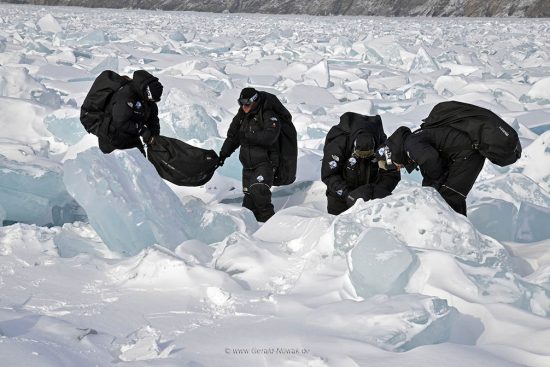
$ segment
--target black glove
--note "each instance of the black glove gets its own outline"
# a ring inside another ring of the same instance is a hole
[[[163,90],[163,85],[157,80],[153,81],[146,86],[145,93],[149,101],[159,102],[160,101]]]
[[[154,140],[154,138],[150,130],[146,128],[145,128],[141,134],[142,139],[145,144],[152,144]]]
[[[338,190],[333,193],[337,195],[335,196],[340,199],[345,201],[347,196],[348,196],[349,190],[347,188],[343,188],[345,189]]]
[[[223,166],[225,161],[227,157],[227,156],[220,154],[218,160],[217,167],[219,167]]]
[[[365,201],[367,201],[373,198],[373,191],[374,187],[371,185],[367,184],[362,186],[361,186],[351,191],[346,197],[346,203],[349,207],[353,206],[357,199],[361,198]]]
[[[390,195],[391,195],[391,191],[387,190],[386,188],[379,185],[373,186],[372,199],[379,199],[384,198]]]

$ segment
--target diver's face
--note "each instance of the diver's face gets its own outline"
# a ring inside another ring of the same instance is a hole
[[[256,102],[255,102],[251,104],[244,104],[243,103],[242,108],[245,113],[246,114],[253,110],[256,105]]]

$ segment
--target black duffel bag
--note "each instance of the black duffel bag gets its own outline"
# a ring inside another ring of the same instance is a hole
[[[190,145],[177,139],[163,136],[155,136],[154,143],[147,146],[147,156],[149,160],[155,167],[158,173],[162,178],[180,186],[200,186],[208,182],[212,177],[217,167],[219,159],[217,153],[213,150],[207,150]]]
[[[436,105],[421,125],[421,129],[435,128],[443,126],[449,126],[467,134],[473,143],[469,146],[463,146],[453,147],[447,151],[453,150],[458,151],[470,148],[475,150],[495,164],[503,167],[514,163],[521,157],[522,149],[520,140],[518,134],[513,127],[508,124],[501,118],[491,111],[475,105],[454,101],[445,101]]]

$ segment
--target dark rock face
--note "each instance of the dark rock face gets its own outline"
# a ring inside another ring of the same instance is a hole
[[[128,8],[174,10],[203,11],[212,12],[294,14],[327,15],[365,15],[388,16],[457,16],[480,17],[550,17],[550,0],[544,0],[197,0],[96,0],[92,1],[86,0],[4,0],[4,2],[22,4],[117,8]]]

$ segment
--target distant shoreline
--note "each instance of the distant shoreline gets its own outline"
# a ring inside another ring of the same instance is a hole
[[[420,4],[406,0],[390,0],[383,2],[375,0],[323,0],[312,2],[305,0],[286,1],[266,0],[259,2],[252,0],[222,0],[216,1],[176,0],[133,0],[129,1],[115,0],[96,0],[90,5],[90,1],[86,0],[2,0],[0,3],[20,5],[53,6],[72,6],[96,9],[159,10],[166,11],[191,11],[217,13],[268,14],[324,16],[371,16],[394,17],[423,17],[444,18],[451,17],[494,18],[545,18],[550,17],[550,0],[532,0],[527,6],[523,0],[465,0],[454,2],[446,0],[424,0],[424,4]]]

